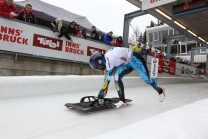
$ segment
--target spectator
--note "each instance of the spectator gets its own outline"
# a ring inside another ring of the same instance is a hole
[[[86,29],[83,29],[82,32],[83,37],[86,39],[87,37],[86,33]]]
[[[180,62],[181,64],[185,64],[183,59],[181,57]]]
[[[147,55],[151,55],[152,51],[152,45],[149,45],[149,48],[147,50]]]
[[[156,57],[154,58],[159,58],[158,51],[156,48],[154,52],[152,52],[151,56]]]
[[[62,20],[59,18],[57,18],[54,22],[50,23],[49,26],[53,31],[54,32],[56,32],[58,29],[58,32],[61,32],[62,24]]]
[[[80,37],[82,36],[82,32],[80,30],[80,25],[78,25],[77,24],[76,29],[77,36],[81,36]]]
[[[103,42],[103,39],[105,34],[102,34],[100,40],[101,41]]]
[[[16,18],[18,16],[17,12],[17,8],[16,5],[13,4],[13,0],[6,0],[4,1],[0,1],[0,15],[6,17]]]
[[[99,35],[96,30],[96,27],[94,26],[92,26],[91,31],[92,29],[90,36],[91,39],[99,41]]]
[[[158,54],[159,59],[160,58],[164,58],[164,55],[162,51],[161,50]]]
[[[18,17],[17,18],[17,19],[28,22],[36,24],[37,22],[36,23],[36,18],[33,11],[32,10],[32,5],[31,4],[27,4],[26,7],[21,10]]]
[[[61,29],[61,31],[59,35],[58,36],[60,39],[63,35],[64,36],[69,40],[72,41],[71,36],[70,38],[69,34],[72,35],[77,35],[75,27],[76,26],[76,22],[72,21],[68,27],[64,29]]]
[[[203,75],[203,71],[202,73],[201,69],[198,70],[198,75]]]
[[[105,34],[102,40],[104,42],[107,44],[111,45],[112,43],[113,38],[112,37],[113,32],[111,30],[109,33]]]
[[[114,45],[120,47],[122,47],[122,42],[123,44],[122,37],[120,36],[111,43]]]
[[[176,63],[180,63],[180,57],[177,57],[176,59]]]
[[[142,48],[141,46],[141,54],[142,56],[145,60],[146,62],[147,58],[147,54],[146,45],[144,44]]]
[[[170,55],[170,61],[176,62],[176,60],[174,56],[172,55]]]
[[[137,44],[136,45],[132,47],[132,50],[136,52],[141,53],[141,44],[139,43]]]

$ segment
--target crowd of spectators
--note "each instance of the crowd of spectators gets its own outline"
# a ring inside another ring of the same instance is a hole
[[[190,61],[189,61],[185,59],[183,59],[179,57],[175,57],[172,55],[170,55],[170,61],[172,61],[178,63],[185,64],[186,65],[190,65]]]
[[[147,55],[149,55],[153,57],[159,58],[163,58],[164,59],[165,57],[163,52],[158,50],[154,48],[152,48],[152,44],[151,46],[150,44],[148,48],[145,47],[147,46],[143,44],[143,47],[141,43],[139,43],[135,45],[132,48],[132,50],[141,54],[146,61]],[[175,57],[174,55],[170,55],[170,61],[172,61],[176,63],[184,64],[185,65],[190,66],[190,61],[189,61],[178,56]],[[205,75],[207,74],[205,68],[206,70],[206,64],[204,64],[196,63],[192,65],[197,68],[196,73],[199,75]]]
[[[60,38],[64,36],[65,37],[70,41],[73,41],[71,37],[69,36],[76,36],[92,39],[90,40],[100,41],[106,44],[111,45],[116,47],[120,47],[124,46],[121,44],[123,43],[121,35],[120,37],[114,38],[112,37],[113,33],[111,30],[109,33],[108,33],[101,35],[101,38],[97,31],[95,26],[92,26],[90,35],[87,35],[86,30],[83,28],[81,31],[81,26],[76,23],[77,22],[72,21],[67,27],[63,27],[62,22],[63,21],[59,18],[55,19],[57,20],[51,22],[48,26],[54,33],[57,32],[61,33],[57,36]],[[20,12],[17,11],[17,7],[13,2],[13,0],[2,0],[4,1],[0,1],[0,15],[8,18],[12,18],[35,24],[37,24],[37,21],[34,13],[32,10],[32,6],[31,4],[27,4]]]
[[[144,58],[145,60],[146,58],[146,56],[149,55],[153,57],[160,58],[165,58],[164,54],[163,52],[156,49],[153,50],[152,45],[149,45],[148,49],[147,47],[146,49],[146,45],[142,44],[144,45],[142,47],[141,43],[139,43],[135,45],[132,47],[132,50],[137,52],[141,54]],[[179,57],[175,57],[172,55],[170,55],[170,61],[172,61],[178,63],[184,64],[186,65],[190,65],[190,61],[186,60],[183,59]]]
[[[147,59],[147,55],[151,55],[151,56],[159,58],[163,57],[163,54],[162,53],[158,53],[156,49],[154,50],[156,51],[152,51],[152,45],[149,45],[149,48],[146,48],[146,46],[144,43],[142,47],[141,44],[142,43],[139,43],[137,44],[136,45],[132,47],[132,50],[137,52],[141,54],[145,60]]]

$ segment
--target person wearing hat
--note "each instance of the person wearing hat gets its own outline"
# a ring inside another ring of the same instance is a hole
[[[106,43],[107,44],[111,45],[113,40],[113,36],[112,38],[113,32],[111,30],[110,32],[105,34],[103,37],[102,41]]]
[[[139,43],[137,44],[136,45],[132,47],[132,50],[136,52],[141,53],[141,44]]]

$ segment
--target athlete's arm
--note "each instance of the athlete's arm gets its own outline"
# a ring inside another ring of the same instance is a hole
[[[109,70],[105,70],[104,73],[104,82],[100,91],[98,95],[99,100],[100,99],[103,99],[107,94],[108,89],[108,85],[109,85],[113,70],[113,69]]]

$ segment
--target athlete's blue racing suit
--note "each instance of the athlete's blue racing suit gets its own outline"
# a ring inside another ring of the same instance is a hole
[[[129,54],[124,54],[125,51],[121,52],[122,51],[117,49],[123,49],[121,48],[115,48],[105,54],[106,64],[106,68],[104,82],[102,88],[99,93],[98,96],[99,99],[103,99],[106,95],[108,90],[108,86],[110,82],[110,78],[113,74],[114,78],[115,86],[119,96],[120,100],[124,102],[125,104],[124,86],[122,80],[122,78],[126,75],[130,73],[134,70],[138,73],[138,75],[142,78],[144,82],[152,86],[159,94],[163,93],[163,92],[162,88],[158,85],[158,83],[149,76],[149,74],[146,63],[144,59],[140,54],[136,52],[132,52],[131,50],[127,48],[122,48],[124,49],[128,49],[127,52]]]

